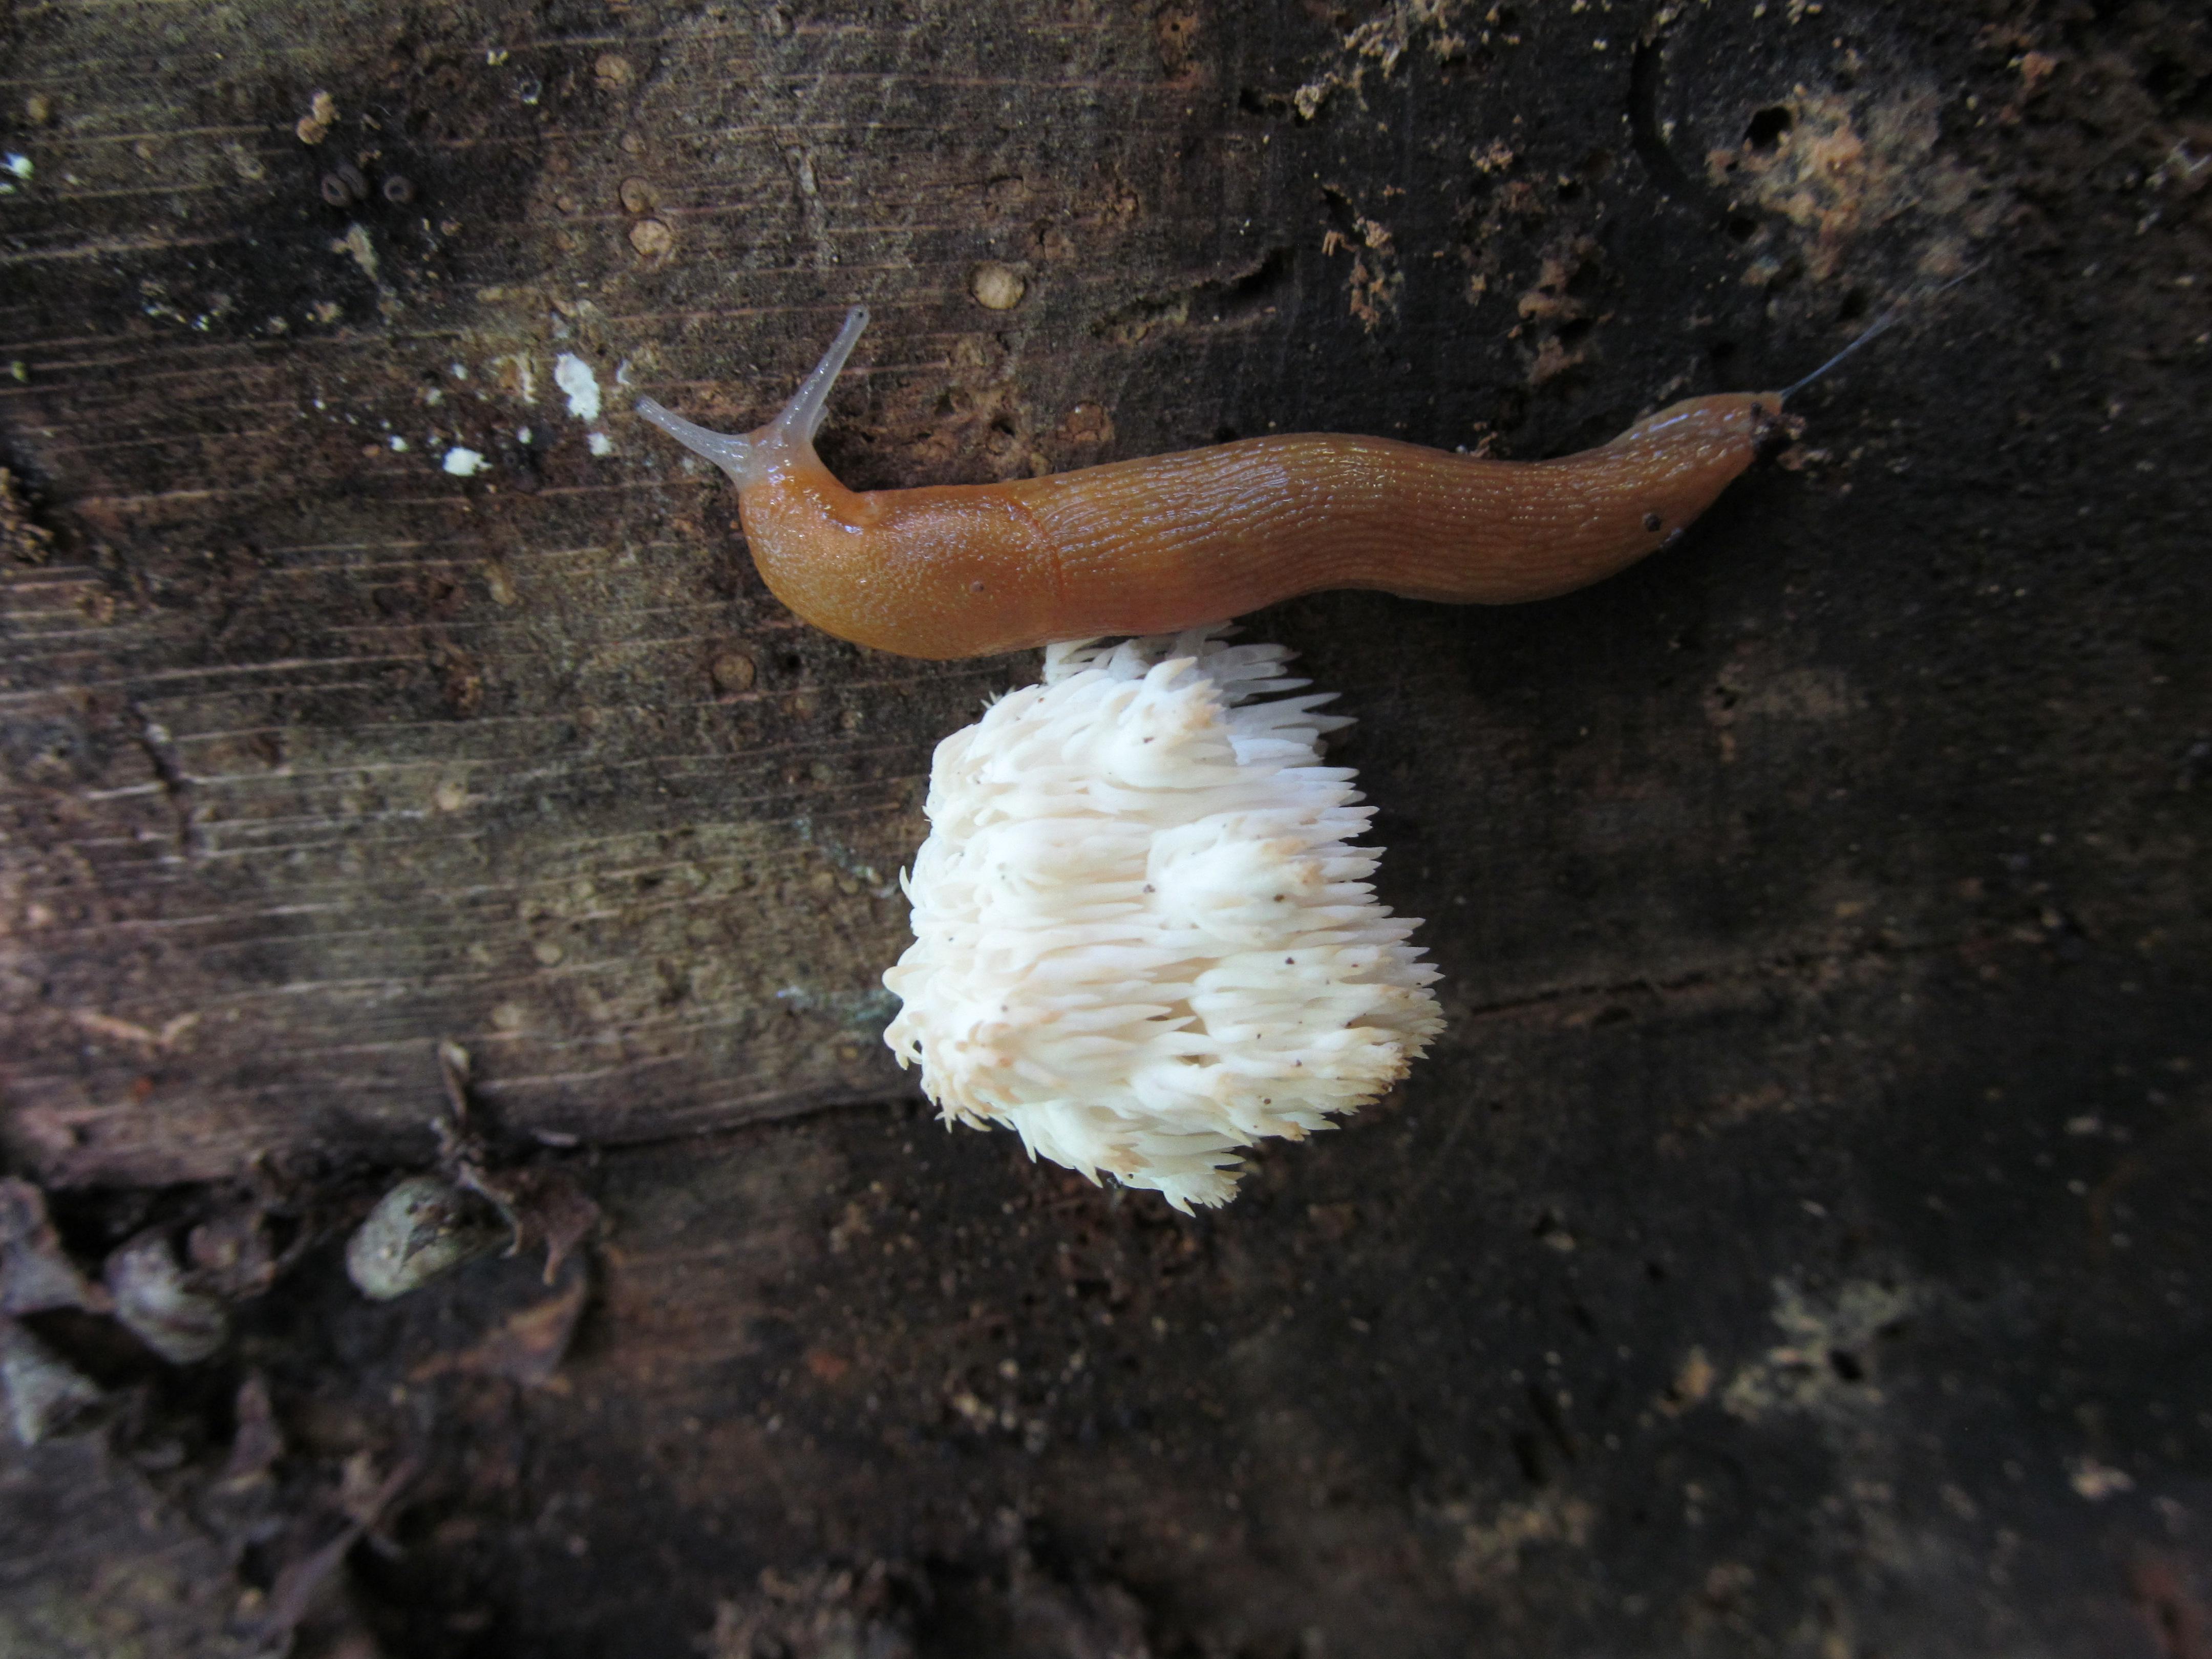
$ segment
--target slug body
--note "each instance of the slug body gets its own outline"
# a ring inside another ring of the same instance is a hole
[[[780,599],[809,623],[848,640],[913,658],[974,658],[1080,637],[1172,634],[1315,591],[1347,586],[1449,603],[1509,604],[1553,597],[1604,578],[1668,544],[1749,465],[1780,424],[1779,393],[1720,394],[1674,404],[1596,449],[1535,464],[1482,460],[1378,437],[1291,434],[995,484],[853,493],[831,477],[813,450],[830,390],[867,319],[855,308],[828,353],[775,422],[744,436],[710,433],[642,398],[639,413],[725,470],[738,484],[743,525],[763,579]]]

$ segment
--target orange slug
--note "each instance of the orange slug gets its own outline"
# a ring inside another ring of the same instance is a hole
[[[1509,604],[1553,597],[1605,578],[1671,542],[1781,432],[1784,392],[1718,394],[1679,402],[1636,423],[1607,445],[1532,464],[1485,460],[1382,438],[1316,434],[1273,435],[1007,483],[852,493],[832,477],[813,449],[830,391],[868,319],[857,307],[818,365],[776,419],[747,435],[714,434],[642,398],[637,412],[728,473],[738,486],[741,521],[762,575],[776,597],[805,620],[840,638],[903,655],[936,659],[981,657],[1073,638],[1166,633],[1206,624],[1321,589],[1363,587],[1433,602]]]

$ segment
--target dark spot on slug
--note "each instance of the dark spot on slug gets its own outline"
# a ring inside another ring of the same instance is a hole
[[[986,586],[984,582],[979,580],[971,581],[969,585],[969,591],[973,593],[980,595],[986,592]]]
[[[1647,511],[1643,519],[1644,528],[1649,532],[1658,532],[1663,526],[1663,520],[1661,514],[1655,511]]]

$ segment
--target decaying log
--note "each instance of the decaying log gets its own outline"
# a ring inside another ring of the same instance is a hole
[[[2205,520],[2212,291],[2212,38],[2192,6],[1977,5],[1153,0],[177,7],[106,1],[7,12],[0,155],[0,1143],[23,1215],[24,1273],[87,1291],[10,1313],[76,1392],[0,1466],[0,1651],[1042,1655],[2172,1654],[2207,1641],[2208,877],[2212,734]],[[1790,382],[1897,302],[1901,325],[1802,399],[1808,436],[1659,559],[1564,602],[1489,612],[1326,594],[1258,617],[1360,721],[1340,749],[1378,805],[1386,898],[1429,921],[1451,1030],[1401,1093],[1317,1144],[1266,1151],[1234,1207],[1194,1221],[933,1125],[879,1042],[931,747],[1035,663],[916,664],[829,641],[784,614],[750,569],[728,489],[632,416],[639,391],[724,428],[764,419],[856,301],[876,316],[823,447],[856,488],[1006,477],[1277,430],[1358,430],[1523,458],[1566,453],[1680,395]],[[577,1248],[553,1274],[534,1243],[373,1305],[344,1277],[345,1236],[395,1180],[456,1161],[440,1048],[465,1049],[479,1189],[565,1196]],[[219,1310],[211,1358],[165,1361],[89,1289],[126,1245]]]

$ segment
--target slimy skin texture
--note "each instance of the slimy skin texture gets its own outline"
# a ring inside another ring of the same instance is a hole
[[[1308,434],[1271,436],[1002,483],[852,493],[830,475],[812,447],[830,390],[867,318],[856,308],[826,356],[775,422],[744,436],[710,433],[642,398],[638,413],[727,471],[738,486],[741,520],[762,575],[775,596],[809,623],[846,640],[910,657],[945,659],[990,655],[1067,639],[1178,632],[1324,588],[1364,588],[1445,603],[1511,604],[1556,596],[1605,578],[1671,542],[1743,471],[1781,426],[1779,393],[1722,394],[1680,402],[1638,422],[1608,444],[1554,461],[1487,461],[1382,438]]]

